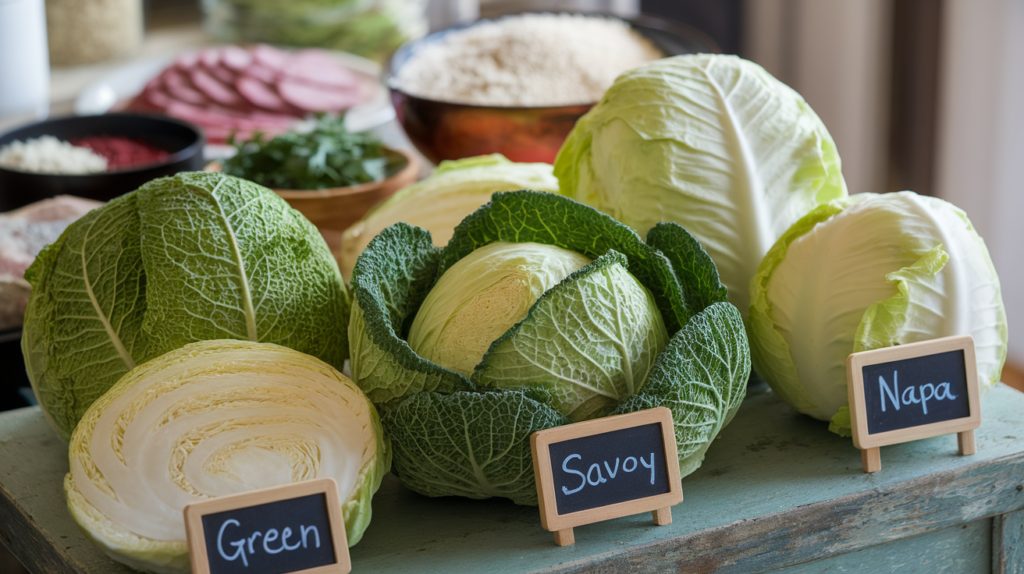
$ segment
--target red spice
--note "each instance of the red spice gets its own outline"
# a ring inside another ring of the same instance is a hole
[[[140,140],[131,139],[123,136],[112,136],[104,134],[100,136],[90,136],[68,140],[71,145],[88,148],[108,161],[108,172],[116,171],[150,164],[161,163],[168,159],[169,153]]]

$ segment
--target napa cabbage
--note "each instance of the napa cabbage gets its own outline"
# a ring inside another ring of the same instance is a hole
[[[371,499],[391,465],[391,451],[374,406],[350,380],[331,366],[311,356],[274,344],[232,340],[213,340],[190,344],[155,358],[131,370],[89,408],[72,435],[69,451],[70,469],[64,481],[69,512],[86,536],[114,559],[144,571],[172,574],[190,571],[183,507],[217,497],[330,476],[337,482],[349,546],[357,544],[371,520]]]
[[[741,315],[729,301],[713,262],[695,238],[675,223],[657,225],[644,242],[633,230],[590,207],[554,194],[520,191],[493,194],[492,201],[461,221],[445,248],[436,248],[429,232],[400,222],[387,228],[369,243],[357,262],[352,275],[353,304],[349,330],[352,378],[384,412],[382,420],[394,448],[394,471],[407,487],[430,496],[507,497],[520,504],[537,504],[528,440],[531,432],[570,422],[664,406],[672,409],[682,476],[698,468],[708,446],[732,417],[743,398],[750,369],[749,349]]]
[[[752,282],[752,302],[748,314],[753,365],[783,399],[802,412],[822,420],[832,420],[831,430],[849,436],[846,358],[852,353],[955,335],[972,335],[975,346],[979,381],[984,392],[998,381],[1007,353],[1007,324],[998,278],[984,243],[963,211],[940,199],[904,192],[879,195],[861,194],[820,206],[792,226],[769,251]]]
[[[150,359],[194,341],[225,338],[277,343],[317,357],[341,370],[347,357],[348,294],[334,259],[314,226],[273,192],[251,182],[217,173],[185,173],[158,179],[91,212],[68,227],[55,243],[45,248],[25,274],[33,289],[24,321],[22,346],[29,378],[44,413],[59,435],[66,440],[87,408],[127,372]]]
[[[577,122],[557,156],[554,169],[562,193],[601,210],[644,235],[659,222],[668,221],[682,225],[697,238],[714,261],[731,300],[745,315],[749,302],[750,281],[770,246],[797,220],[818,205],[848,195],[836,147],[825,126],[802,97],[754,63],[732,56],[703,54],[678,56],[655,61],[620,75],[601,101]]]

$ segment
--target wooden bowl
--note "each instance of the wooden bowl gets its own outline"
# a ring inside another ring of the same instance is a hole
[[[395,163],[404,162],[404,166],[394,169],[391,176],[381,181],[343,187],[312,190],[272,189],[280,196],[288,202],[290,206],[300,212],[317,227],[333,252],[340,248],[343,231],[363,217],[372,207],[385,200],[399,190],[415,182],[419,173],[419,161],[411,154],[405,151],[385,148],[385,153],[394,158]],[[213,162],[206,169],[212,171],[221,171],[221,163]]]

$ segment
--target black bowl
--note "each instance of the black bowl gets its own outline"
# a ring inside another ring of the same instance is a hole
[[[122,136],[141,140],[170,153],[166,162],[111,172],[83,175],[46,174],[14,170],[0,167],[0,212],[10,210],[44,199],[64,194],[105,201],[134,190],[150,180],[184,171],[201,171],[204,165],[203,150],[205,138],[198,128],[188,123],[164,116],[128,113],[113,113],[104,115],[67,117],[49,120],[18,128],[0,136],[0,148],[14,141],[50,135],[62,140],[101,135]]]

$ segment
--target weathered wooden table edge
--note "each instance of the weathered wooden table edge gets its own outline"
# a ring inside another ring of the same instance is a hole
[[[1011,454],[974,462],[957,457],[951,468],[908,479],[888,482],[881,487],[830,498],[713,527],[626,546],[611,546],[583,558],[559,562],[557,557],[542,568],[535,564],[520,570],[536,572],[644,572],[672,570],[683,572],[757,572],[810,563],[939,531],[993,517],[985,525],[991,524],[991,569],[998,574],[1024,571],[1024,471],[1024,448],[1017,452],[1015,444]],[[128,568],[104,558],[93,546],[83,562],[65,548],[69,532],[49,531],[17,502],[18,498],[0,482],[0,539],[17,557],[36,571],[92,574],[96,572],[128,572]],[[55,483],[51,489],[32,495],[63,499]],[[1010,408],[1021,405],[1014,395]],[[0,464],[16,464],[20,461],[4,460]],[[74,529],[68,517],[61,522]],[[1015,413],[1012,424],[1020,424]],[[34,469],[52,474],[51,470]]]
[[[893,488],[874,490],[803,506],[777,514],[739,521],[724,526],[565,564],[548,571],[559,574],[663,571],[670,566],[676,571],[691,573],[736,573],[763,572],[831,557],[993,516],[993,554],[992,573],[997,574],[1024,574],[1024,452],[992,462],[976,464],[902,483]],[[952,496],[972,503],[960,505],[943,504]]]

